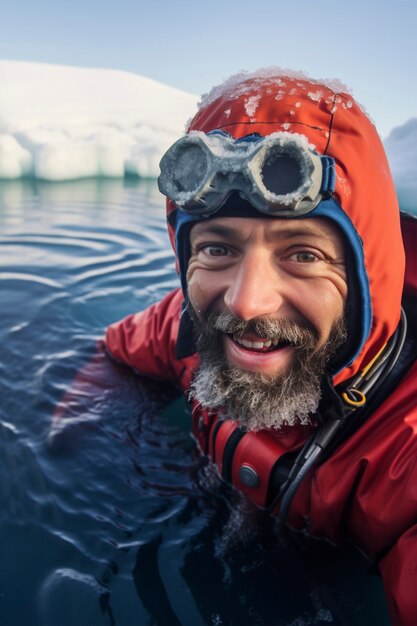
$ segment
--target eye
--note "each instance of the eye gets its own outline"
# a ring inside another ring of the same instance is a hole
[[[200,250],[201,251],[206,254],[212,257],[221,257],[226,256],[230,253],[229,252],[228,248],[222,245],[218,244],[208,244],[201,247]]]
[[[318,255],[310,251],[298,251],[288,256],[288,260],[297,262],[298,263],[311,264],[322,260]]]

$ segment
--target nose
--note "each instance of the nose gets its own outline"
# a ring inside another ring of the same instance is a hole
[[[276,265],[269,255],[256,254],[249,255],[242,259],[236,272],[226,290],[224,298],[225,305],[236,318],[247,321],[258,317],[274,315],[287,305],[284,294],[285,288],[283,280],[280,276]]]

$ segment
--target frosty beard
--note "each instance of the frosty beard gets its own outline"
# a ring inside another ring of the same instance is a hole
[[[287,319],[261,318],[247,322],[237,319],[230,312],[210,313],[205,322],[200,321],[189,302],[188,307],[194,326],[197,349],[200,356],[200,366],[192,383],[191,394],[204,408],[217,411],[220,415],[238,422],[240,427],[246,430],[256,431],[267,428],[279,429],[285,425],[306,424],[310,423],[310,416],[316,412],[321,395],[320,382],[327,364],[339,346],[345,342],[347,337],[344,319],[340,319],[334,324],[327,342],[322,348],[317,349],[318,337],[312,328]],[[264,339],[276,340],[294,346],[294,358],[291,367],[278,375],[267,375],[241,369],[227,362],[224,349],[224,333],[240,336],[247,332],[254,332]]]

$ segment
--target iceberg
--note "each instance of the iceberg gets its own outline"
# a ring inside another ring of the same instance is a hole
[[[82,68],[16,61],[0,61],[0,179],[14,179],[28,176],[53,181],[92,177],[120,177],[131,174],[146,178],[158,176],[158,165],[163,152],[184,132],[186,121],[196,112],[198,97],[136,74],[116,70]]]
[[[384,143],[393,176],[401,209],[416,213],[417,183],[417,118],[412,118],[404,124],[393,129],[388,136]]]

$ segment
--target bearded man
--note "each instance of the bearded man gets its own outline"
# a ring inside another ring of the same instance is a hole
[[[236,77],[206,95],[186,134],[167,151],[161,162],[160,189],[167,198],[168,227],[182,286],[157,304],[108,328],[105,347],[110,355],[145,375],[178,382],[192,403],[193,432],[202,451],[213,459],[222,477],[244,492],[253,502],[293,528],[335,542],[346,532],[374,562],[383,577],[389,609],[395,624],[417,623],[417,439],[415,310],[417,282],[414,264],[405,264],[404,243],[415,264],[415,221],[401,216],[385,152],[373,124],[342,86],[271,70]]]

